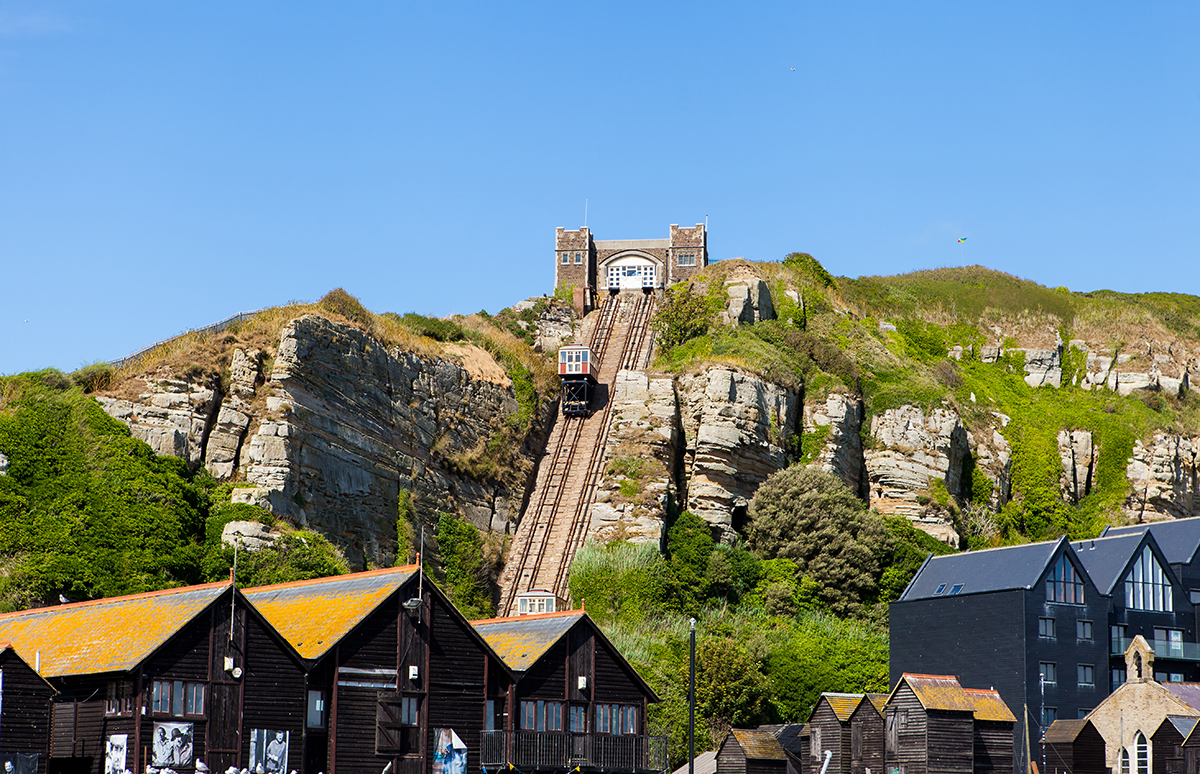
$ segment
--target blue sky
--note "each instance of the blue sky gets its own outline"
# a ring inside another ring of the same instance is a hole
[[[2,0],[0,21],[0,373],[104,361],[233,313],[348,289],[373,310],[444,315],[494,310],[552,289],[553,228],[589,225],[598,238],[663,238],[670,223],[710,222],[710,257],[777,260],[790,251],[810,251],[834,274],[856,276],[976,262],[1056,287],[1200,292],[1200,3],[534,3],[30,2]]]

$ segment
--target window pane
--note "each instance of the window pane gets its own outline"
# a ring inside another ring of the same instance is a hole
[[[325,698],[324,691],[320,690],[308,690],[307,717],[306,723],[308,728],[324,728],[326,723],[325,716]]]
[[[580,706],[570,706],[570,732],[586,733],[586,707]]]

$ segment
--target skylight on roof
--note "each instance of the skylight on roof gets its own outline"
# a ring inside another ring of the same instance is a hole
[[[963,588],[963,584],[956,584],[950,589],[949,595],[956,595],[960,593]]]
[[[947,584],[943,584],[939,585],[933,595],[941,595],[946,588]]]

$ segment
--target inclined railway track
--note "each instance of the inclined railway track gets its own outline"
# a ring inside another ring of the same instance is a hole
[[[634,299],[620,295],[607,298],[588,344],[601,363],[599,383],[608,386],[604,407],[587,417],[560,417],[552,434],[537,478],[535,492],[519,526],[501,582],[502,596],[499,615],[515,615],[517,593],[536,588],[548,589],[565,599],[571,559],[587,539],[590,523],[590,506],[600,477],[611,414],[617,373],[623,369],[641,369],[648,366],[653,337],[649,324],[654,308],[654,296],[644,296]]]

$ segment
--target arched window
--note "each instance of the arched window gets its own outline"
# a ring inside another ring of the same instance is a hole
[[[1128,748],[1122,748],[1120,752],[1119,761],[1119,774],[1131,774],[1130,769],[1130,756]]]
[[[1172,597],[1170,579],[1157,560],[1148,544],[1143,549],[1142,553],[1135,562],[1124,582],[1126,607],[1133,609],[1172,612]]]
[[[1150,753],[1148,739],[1140,731],[1135,735],[1134,742],[1134,774],[1150,774]]]
[[[1048,601],[1075,604],[1084,604],[1083,584],[1073,564],[1069,561],[1064,553],[1055,564],[1046,580],[1046,597]]]

